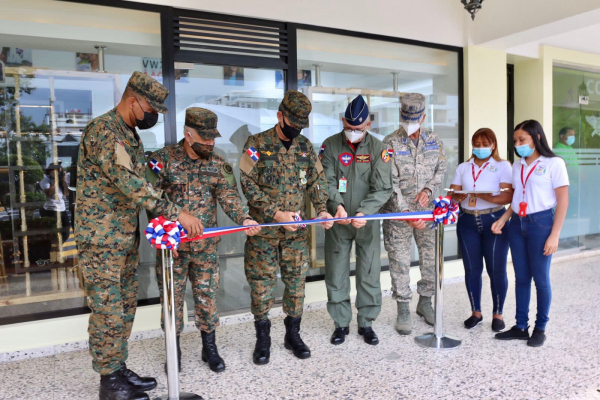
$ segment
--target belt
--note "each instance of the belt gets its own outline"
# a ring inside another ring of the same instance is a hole
[[[464,213],[476,216],[488,214],[499,211],[504,209],[504,206],[497,206],[499,207],[485,209],[481,210],[470,210],[462,208],[461,209]]]

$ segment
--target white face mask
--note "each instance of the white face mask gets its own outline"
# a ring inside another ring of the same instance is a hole
[[[356,142],[361,139],[365,132],[360,130],[344,130],[347,139],[352,143]]]
[[[420,127],[420,123],[411,123],[403,122],[401,123],[403,128],[407,133],[409,135],[410,135],[417,131]]]

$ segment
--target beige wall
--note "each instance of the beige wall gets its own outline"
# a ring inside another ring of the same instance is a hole
[[[472,150],[470,138],[477,129],[485,127],[492,129],[497,137],[500,155],[505,159],[507,152],[506,140],[507,132],[507,80],[506,53],[502,51],[489,49],[477,46],[470,46],[465,49],[464,55],[465,131],[465,158],[469,158]]]

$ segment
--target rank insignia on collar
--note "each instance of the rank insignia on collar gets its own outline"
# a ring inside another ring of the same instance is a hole
[[[307,153],[302,153],[301,156],[303,157],[307,157]]]
[[[131,146],[129,142],[127,140],[123,140],[123,142],[129,146]]]
[[[265,154],[268,156],[272,156],[270,155],[275,154],[270,151],[266,151]]]

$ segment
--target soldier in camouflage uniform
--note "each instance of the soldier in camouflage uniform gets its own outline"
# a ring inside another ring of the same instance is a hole
[[[394,151],[394,164],[392,171],[394,190],[392,196],[384,208],[384,212],[408,212],[432,210],[432,195],[441,186],[447,167],[444,145],[434,131],[420,127],[425,117],[425,96],[414,93],[403,96],[401,102],[401,113],[402,127],[386,137],[383,142]],[[393,295],[398,304],[398,312],[396,328],[400,334],[407,335],[411,333],[412,326],[408,304],[412,297],[409,272],[410,271],[412,239],[413,234],[418,248],[421,275],[421,279],[417,284],[417,290],[420,295],[416,313],[423,317],[428,325],[433,325],[435,320],[431,300],[434,293],[435,255],[435,231],[431,229],[431,224],[420,221],[402,221],[384,220],[383,225],[385,247],[388,253]]]
[[[91,314],[89,321],[89,345],[94,370],[101,374],[100,399],[149,399],[145,391],[156,387],[156,379],[140,377],[125,366],[128,353],[127,341],[130,335],[137,304],[137,268],[139,261],[138,249],[140,234],[138,223],[140,207],[155,211],[172,220],[178,219],[190,231],[199,233],[203,230],[200,221],[163,197],[162,191],[153,189],[144,177],[145,163],[143,145],[135,127],[142,129],[153,127],[158,117],[157,112],[166,113],[164,101],[168,94],[168,90],[149,76],[136,71],[129,81],[120,103],[112,110],[90,122],[83,133],[79,149],[75,231],[79,261]]]
[[[369,109],[363,97],[359,95],[348,105],[343,121],[344,130],[326,139],[321,150],[322,159],[328,182],[329,199],[328,210],[340,217],[377,214],[392,194],[391,163],[392,158],[384,144],[368,132],[371,123]],[[342,344],[349,332],[349,324],[352,319],[352,306],[350,300],[350,263],[351,249],[354,243],[356,251],[356,288],[357,292],[355,304],[357,309],[358,332],[367,344],[377,345],[379,340],[372,327],[372,323],[380,313],[382,298],[380,281],[381,267],[380,221],[376,220],[369,221],[357,219],[352,221],[340,221],[330,230],[325,233],[325,279],[328,297],[327,309],[335,324],[335,329],[329,341],[335,345]]]
[[[217,227],[217,201],[226,213],[237,225],[253,225],[258,224],[249,217],[247,208],[243,204],[237,189],[237,185],[232,168],[221,156],[213,152],[215,138],[222,137],[217,129],[217,115],[207,109],[199,108],[187,108],[183,140],[174,145],[168,146],[151,155],[146,172],[147,179],[157,188],[164,190],[172,201],[195,215],[201,220],[204,227]],[[216,299],[219,283],[218,245],[220,238],[216,237],[180,244],[173,266],[176,313],[178,364],[180,369],[181,359],[179,337],[184,327],[184,318],[183,311],[186,286],[188,275],[191,282],[195,306],[195,325],[201,331],[202,345],[202,360],[208,363],[212,371],[220,372],[225,370],[225,363],[218,353],[215,335],[215,330],[219,323]],[[157,262],[156,271],[161,298],[163,302],[162,283],[162,266]],[[258,232],[261,228],[252,228],[247,235],[252,235]]]
[[[279,107],[277,125],[270,130],[248,137],[240,163],[242,189],[248,201],[251,217],[261,223],[294,221],[295,213],[305,220],[306,212],[306,200],[308,196],[320,218],[332,218],[326,211],[327,185],[322,165],[316,156],[312,143],[300,133],[303,128],[308,127],[308,117],[312,107],[305,95],[295,91],[288,91]],[[269,362],[271,341],[268,314],[274,302],[273,292],[276,285],[276,269],[280,267],[282,280],[285,285],[283,309],[287,316],[284,321],[286,329],[285,347],[292,350],[295,356],[302,359],[310,357],[310,351],[299,335],[304,299],[305,279],[309,265],[307,229],[293,226],[265,228],[257,235],[247,239],[245,247],[245,272],[251,291],[251,310],[254,315],[257,340],[253,356],[254,364],[265,364]],[[323,223],[326,229],[332,227],[332,222]]]

